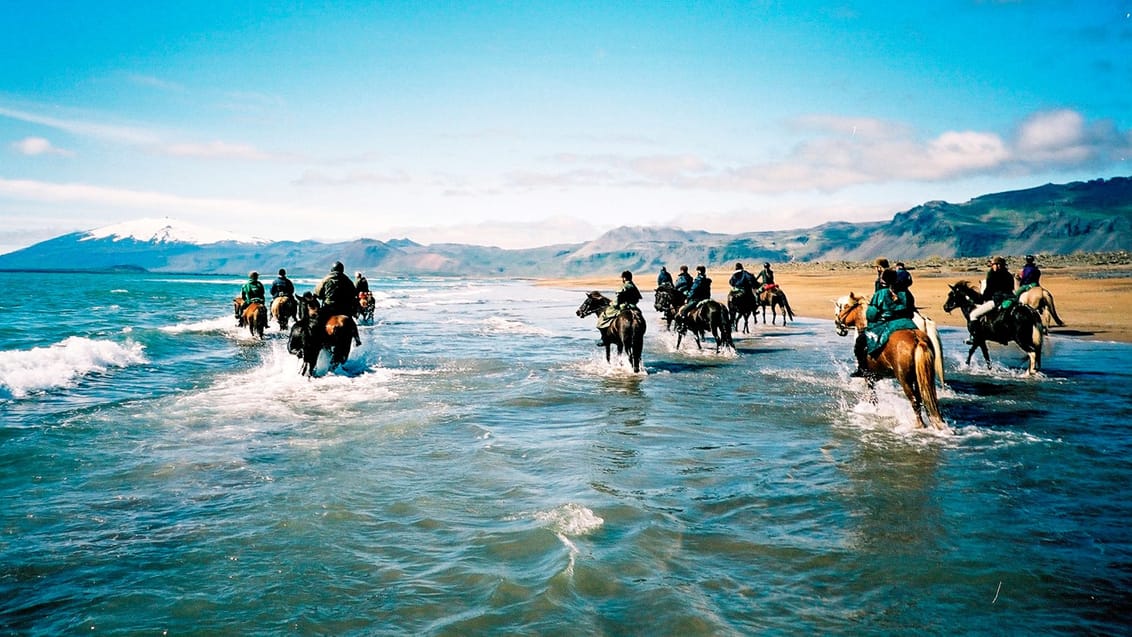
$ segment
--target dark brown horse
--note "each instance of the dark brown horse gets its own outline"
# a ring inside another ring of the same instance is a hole
[[[785,294],[779,286],[765,289],[758,294],[759,304],[762,310],[762,315],[763,323],[766,324],[766,311],[769,306],[772,313],[772,325],[776,323],[779,308],[782,308],[783,324],[785,326],[787,322],[787,316],[790,320],[794,320],[794,315],[787,298]]]
[[[271,305],[271,315],[276,321],[280,330],[284,331],[288,329],[289,322],[296,318],[297,303],[291,295],[282,295],[275,298]]]
[[[299,374],[313,377],[319,354],[323,350],[331,351],[330,371],[345,363],[354,344],[361,345],[357,324],[352,317],[345,315],[331,316],[323,327],[319,330],[316,306],[309,306],[307,318],[298,320],[292,328],[288,345],[289,352],[299,357],[302,362]]]
[[[895,330],[877,357],[867,356],[868,367],[874,376],[894,377],[901,386],[913,409],[918,426],[922,429],[926,426],[921,412],[926,411],[930,422],[936,430],[947,429],[940,411],[935,385],[935,357],[931,343],[927,335],[919,329]],[[866,316],[867,300],[850,293],[843,304],[838,304],[835,310],[835,326],[839,335],[845,336],[852,327],[863,331],[867,325]],[[875,377],[866,377],[871,390],[875,386]]]
[[[727,308],[714,300],[708,299],[690,310],[682,317],[678,312],[676,317],[677,329],[678,334],[676,347],[678,350],[685,333],[690,331],[693,335],[697,348],[702,349],[702,341],[706,339],[706,334],[710,332],[715,342],[715,349],[717,353],[724,347],[735,349],[732,339],[731,324]]]
[[[640,310],[634,306],[622,309],[608,326],[599,328],[608,363],[611,358],[611,345],[616,345],[619,356],[626,351],[635,374],[640,372],[644,336],[646,331],[646,322]],[[591,291],[576,313],[580,319],[593,314],[600,314],[613,302],[598,291]]]
[[[1005,308],[999,308],[971,322],[970,316],[975,307],[984,301],[982,295],[967,281],[959,281],[953,285],[949,285],[950,291],[942,309],[949,313],[958,307],[967,321],[972,337],[967,359],[968,366],[976,349],[981,349],[986,364],[990,367],[990,358],[986,343],[990,340],[1005,345],[1013,341],[1028,355],[1029,363],[1028,373],[1032,375],[1040,369],[1045,330],[1041,317],[1031,306],[1016,302]]]
[[[731,319],[731,326],[732,332],[739,331],[739,319],[743,320],[742,333],[749,333],[749,319],[753,317],[757,324],[757,316],[756,312],[759,306],[759,300],[752,291],[733,289],[729,292],[727,306]]]
[[[268,313],[267,309],[263,303],[257,301],[251,303],[244,309],[242,299],[236,298],[234,301],[234,311],[237,318],[239,327],[248,327],[250,335],[262,339],[268,321],[267,317]]]
[[[684,304],[686,298],[684,293],[677,289],[670,283],[664,283],[655,289],[654,294],[654,308],[657,312],[661,313],[665,321],[666,330],[671,331],[672,323],[675,317],[676,310]]]

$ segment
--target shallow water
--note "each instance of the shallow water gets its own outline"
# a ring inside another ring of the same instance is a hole
[[[963,366],[962,333],[944,331],[949,387],[940,390],[948,434],[915,431],[907,403],[893,383],[881,383],[875,405],[851,378],[851,339],[836,337],[830,321],[806,320],[736,336],[737,354],[679,349],[649,308],[643,373],[604,360],[592,319],[573,315],[584,294],[511,282],[411,278],[373,282],[379,301],[377,317],[342,370],[305,380],[275,327],[263,343],[234,328],[229,305],[240,279],[143,275],[68,275],[75,296],[65,307],[34,308],[44,275],[0,273],[6,293],[0,306],[0,632],[22,634],[101,633],[238,634],[787,634],[1124,633],[1132,581],[1132,457],[1125,425],[1132,420],[1128,345],[1059,338],[1048,343],[1043,374],[1025,378],[1019,349],[995,346],[993,368]]]

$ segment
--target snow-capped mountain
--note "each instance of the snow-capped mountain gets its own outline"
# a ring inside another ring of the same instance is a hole
[[[254,237],[246,237],[228,231],[218,230],[166,217],[164,218],[145,218],[102,227],[88,231],[80,241],[110,238],[114,241],[131,239],[142,242],[161,243],[179,243],[205,245],[226,242],[257,244],[267,244],[267,240]]]

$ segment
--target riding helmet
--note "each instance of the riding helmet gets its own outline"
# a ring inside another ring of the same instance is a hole
[[[257,271],[251,271],[249,274],[249,278],[255,279],[259,276]]]
[[[344,272],[344,265],[339,261],[334,263],[331,269],[332,272],[336,272],[340,273]]]
[[[286,273],[285,269],[281,268],[280,268],[278,272],[279,275],[281,276],[285,276],[286,274]]]

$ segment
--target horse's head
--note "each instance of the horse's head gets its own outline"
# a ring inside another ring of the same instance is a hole
[[[959,281],[953,285],[949,285],[949,291],[948,296],[943,306],[943,310],[949,313],[955,309],[960,308],[972,308],[981,301],[981,295],[966,281]]]
[[[835,327],[839,336],[847,336],[850,327],[860,327],[863,314],[863,306],[864,298],[855,295],[852,291],[847,295],[841,297],[834,301],[835,307],[834,319]]]
[[[660,286],[655,290],[654,307],[658,312],[665,312],[669,309],[682,305],[684,301],[684,295],[671,284],[665,283]]]
[[[610,299],[606,298],[599,291],[592,291],[587,294],[586,299],[577,310],[576,313],[579,318],[583,318],[589,315],[599,312],[611,303]]]

